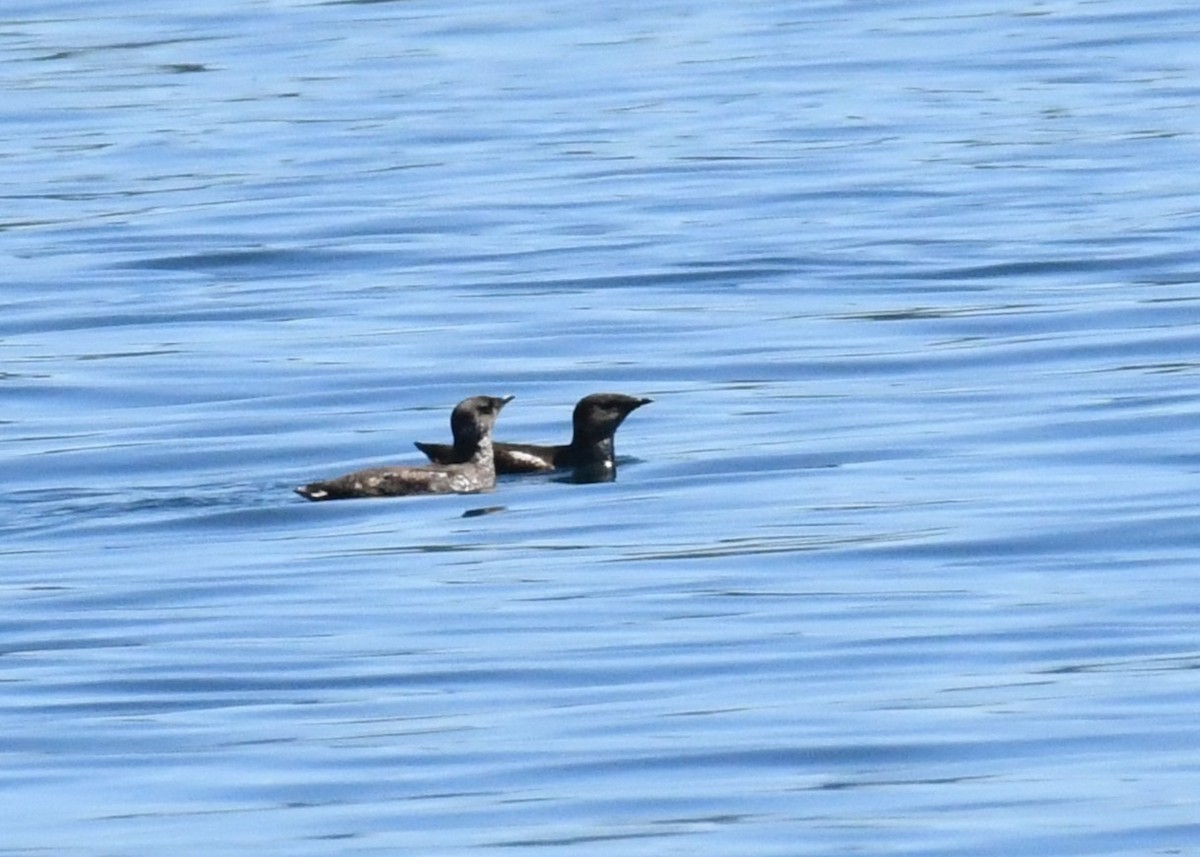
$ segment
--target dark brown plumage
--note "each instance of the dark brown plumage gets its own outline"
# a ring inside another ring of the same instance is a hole
[[[585,482],[608,481],[615,478],[614,433],[630,412],[653,400],[616,393],[593,393],[578,401],[573,413],[573,434],[570,444],[545,445],[498,442],[493,443],[496,472],[500,474],[540,472],[572,468],[576,480]],[[440,464],[450,464],[459,460],[462,453],[452,445],[416,442],[416,446],[433,461]]]
[[[298,487],[294,491],[307,499],[315,501],[353,498],[402,496],[420,494],[470,493],[491,489],[496,481],[491,434],[498,413],[513,397],[476,396],[464,400],[455,407],[450,417],[456,462],[423,466],[393,466],[370,468]]]

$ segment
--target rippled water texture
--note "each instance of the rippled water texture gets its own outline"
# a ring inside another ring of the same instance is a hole
[[[1184,1],[512,3],[10,0],[0,12],[0,256],[5,267],[0,355],[0,855],[441,854],[485,852],[588,855],[1200,855],[1198,484],[1200,10]],[[290,487],[371,463],[420,461],[411,441],[446,439],[449,408],[467,394],[515,394],[496,432],[502,440],[564,441],[576,399],[600,389],[652,397],[618,432],[619,479],[597,486],[509,476],[489,495],[305,504]]]

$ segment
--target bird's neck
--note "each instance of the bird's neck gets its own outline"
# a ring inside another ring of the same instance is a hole
[[[493,444],[490,435],[486,435],[472,443],[456,444],[455,455],[456,460],[470,463],[486,471],[494,471],[494,457]]]
[[[614,457],[614,446],[613,437],[594,438],[578,435],[573,436],[571,447],[577,457],[592,460],[606,460],[611,461]]]

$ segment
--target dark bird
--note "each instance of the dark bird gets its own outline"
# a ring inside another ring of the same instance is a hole
[[[540,472],[573,468],[575,481],[586,482],[610,481],[615,478],[614,433],[632,411],[653,401],[617,393],[594,393],[578,401],[573,414],[573,434],[570,444],[544,445],[497,442],[493,444],[496,472],[500,474]],[[445,465],[460,460],[463,453],[456,446],[417,442],[416,446],[434,462]]]
[[[316,482],[296,488],[296,492],[307,499],[315,501],[367,497],[384,497],[423,494],[472,493],[488,490],[494,486],[496,473],[494,463],[491,432],[499,412],[513,397],[476,396],[464,400],[455,407],[451,416],[454,463],[419,466],[389,466],[365,469],[327,480]]]

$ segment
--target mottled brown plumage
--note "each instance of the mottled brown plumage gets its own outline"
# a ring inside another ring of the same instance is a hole
[[[422,494],[470,493],[492,489],[495,481],[495,471],[491,436],[491,431],[499,412],[512,397],[475,396],[464,400],[457,405],[451,415],[451,426],[454,439],[453,449],[457,460],[451,463],[422,466],[391,466],[370,468],[295,488],[296,492],[307,499],[317,501],[354,498],[403,496]]]

